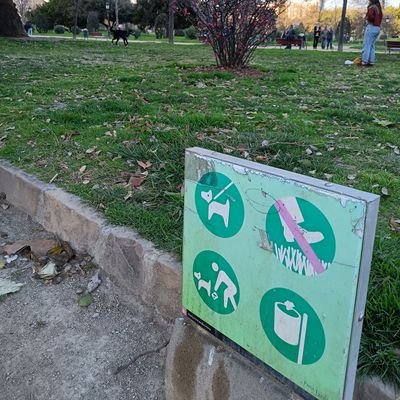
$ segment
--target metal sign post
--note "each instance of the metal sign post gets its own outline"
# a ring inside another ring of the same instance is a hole
[[[183,306],[198,319],[204,322],[317,398],[327,400],[352,399],[359,347],[379,201],[379,196],[202,149],[194,148],[186,151],[183,274]]]

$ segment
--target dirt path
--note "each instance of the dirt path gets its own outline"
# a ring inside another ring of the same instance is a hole
[[[107,278],[101,275],[102,283],[93,294],[94,302],[86,308],[78,305],[79,292],[86,288],[89,279],[97,270],[91,269],[83,273],[79,266],[73,266],[70,272],[63,275],[60,283],[48,283],[32,277],[33,261],[20,257],[0,270],[0,277],[25,284],[17,293],[0,296],[0,399],[14,400],[73,400],[77,399],[94,400],[123,400],[127,399],[150,400],[164,400],[164,367],[166,348],[170,333],[170,327],[155,311],[140,304],[121,304],[117,290]],[[27,217],[11,206],[6,210],[0,208],[0,245],[21,240],[53,238]]]

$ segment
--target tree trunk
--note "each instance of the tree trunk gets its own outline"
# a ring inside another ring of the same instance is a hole
[[[0,36],[11,37],[19,37],[26,36],[26,33],[22,24],[21,19],[13,2],[13,0],[0,0]]]

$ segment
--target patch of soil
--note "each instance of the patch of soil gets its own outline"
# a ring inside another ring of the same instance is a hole
[[[231,68],[216,66],[210,66],[208,67],[197,67],[190,69],[188,69],[188,71],[201,72],[228,72],[233,74],[239,77],[250,77],[259,78],[265,75],[265,72],[259,70],[255,68],[248,67],[244,68]]]
[[[100,270],[101,284],[92,294],[93,303],[81,308],[77,301],[85,293],[90,278],[99,270],[94,266],[89,269],[75,267],[67,274],[60,274],[63,279],[48,281],[34,278],[32,272],[34,265],[33,261],[19,254],[17,259],[0,268],[0,278],[24,284],[17,293],[0,296],[0,373],[1,399],[54,400],[84,399],[89,400],[164,400],[164,369],[166,349],[172,327],[154,310],[130,299],[129,304],[124,304],[118,294],[118,290]],[[11,206],[5,210],[0,209],[0,245],[20,240],[47,239],[55,238],[20,211]],[[85,259],[84,254],[78,259]]]

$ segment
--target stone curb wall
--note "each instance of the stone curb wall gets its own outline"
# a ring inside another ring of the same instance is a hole
[[[63,240],[68,241],[75,250],[84,251],[91,255],[98,266],[107,273],[122,291],[124,297],[137,296],[147,304],[154,306],[167,318],[172,319],[179,315],[181,306],[181,264],[172,256],[156,249],[152,243],[142,238],[132,230],[122,227],[116,227],[108,225],[105,219],[91,208],[83,204],[78,197],[67,193],[57,188],[53,185],[46,184],[3,161],[0,161],[0,191],[5,193],[9,202],[26,213],[47,230],[55,234]]]

